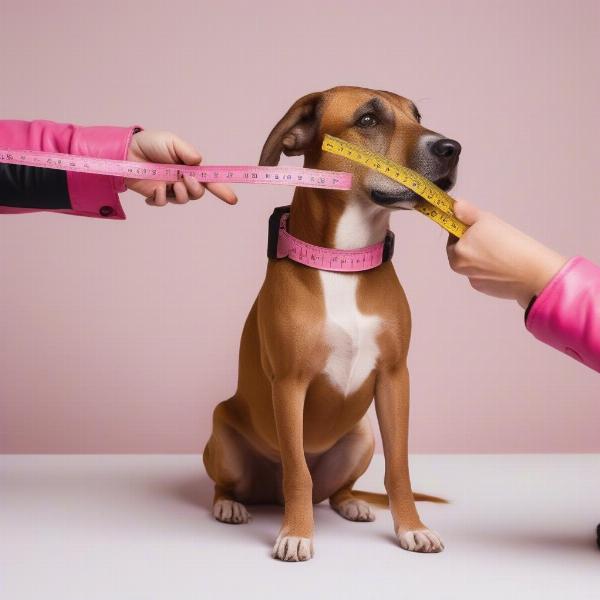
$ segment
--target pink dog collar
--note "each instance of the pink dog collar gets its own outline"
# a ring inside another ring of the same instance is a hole
[[[348,250],[320,247],[303,241],[291,235],[287,230],[290,206],[276,208],[270,218],[269,223],[269,233],[268,254],[269,258],[287,258],[304,265],[321,270],[340,272],[358,272],[373,269],[392,258],[394,247],[394,233],[388,230],[386,237],[382,242],[366,247]]]

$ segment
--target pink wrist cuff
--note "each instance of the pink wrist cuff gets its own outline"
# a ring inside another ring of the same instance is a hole
[[[580,256],[576,256],[568,261],[546,286],[532,303],[526,315],[526,327],[535,337],[600,372],[600,267]]]
[[[67,180],[72,210],[59,212],[70,212],[87,216],[116,219],[126,219],[125,215],[120,202],[118,194],[127,190],[123,177],[115,177],[71,172],[67,172]],[[99,127],[79,127],[74,131],[71,141],[69,153],[87,156],[126,160],[129,146],[133,132],[141,129],[137,127]]]

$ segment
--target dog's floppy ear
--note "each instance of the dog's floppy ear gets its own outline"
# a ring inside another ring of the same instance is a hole
[[[316,92],[305,95],[295,102],[275,126],[269,135],[263,147],[258,165],[273,166],[278,165],[282,151],[287,156],[303,154],[315,139],[318,130],[319,106],[323,96],[323,92]]]

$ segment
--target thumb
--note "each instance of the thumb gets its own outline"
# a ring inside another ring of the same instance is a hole
[[[462,199],[457,199],[453,206],[453,210],[456,217],[465,224],[469,226],[473,224],[481,218],[481,212],[479,208],[467,201]]]
[[[192,165],[200,164],[202,157],[195,147],[187,142],[175,136],[174,136],[172,141],[173,145],[173,149],[178,160],[180,160],[183,164]]]

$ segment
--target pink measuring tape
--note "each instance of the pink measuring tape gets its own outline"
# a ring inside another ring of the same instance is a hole
[[[310,267],[321,270],[340,272],[360,272],[375,268],[392,258],[394,249],[394,234],[389,229],[384,240],[371,246],[347,250],[322,247],[307,243],[291,235],[287,230],[290,206],[276,207],[269,220],[269,237],[267,254],[269,258],[286,258]]]
[[[182,179],[184,175],[195,177],[198,181],[208,183],[212,182],[281,185],[343,190],[350,190],[353,176],[349,173],[287,166],[277,166],[273,167],[257,166],[207,165],[194,166],[127,161],[30,150],[0,149],[0,163],[8,163],[29,166],[104,175],[118,176],[128,178],[174,182]]]

